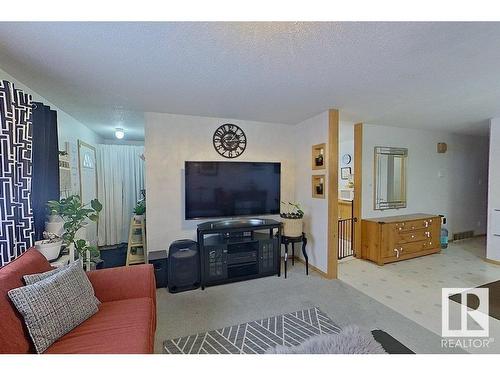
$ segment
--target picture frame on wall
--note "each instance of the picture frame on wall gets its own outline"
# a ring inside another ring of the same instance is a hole
[[[348,180],[351,174],[351,167],[343,167],[345,168],[341,168],[341,179],[344,180]]]

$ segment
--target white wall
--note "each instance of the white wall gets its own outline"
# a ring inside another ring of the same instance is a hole
[[[500,234],[500,211],[494,211],[496,210],[500,210],[500,171],[499,167],[500,163],[500,118],[490,120],[490,143],[489,166],[489,179],[488,202],[488,218],[487,251],[486,257],[491,260],[500,261],[500,236],[494,236]]]
[[[6,80],[11,82],[19,89],[21,89],[27,93],[32,95],[33,100],[42,102],[57,111],[59,149],[64,150],[65,142],[69,142],[71,149],[71,162],[73,170],[72,179],[73,192],[79,194],[79,181],[77,153],[77,140],[79,139],[94,146],[101,141],[100,137],[94,132],[52,103],[41,95],[30,88],[28,83],[21,82],[6,72],[0,69],[0,80]]]
[[[443,214],[447,217],[450,234],[473,229],[477,235],[486,233],[488,161],[488,137],[462,135],[417,129],[399,128],[365,124],[363,130],[363,168],[362,213],[363,218],[415,213]],[[387,146],[408,148],[407,179],[407,208],[395,210],[374,211],[373,190],[374,146]],[[449,150],[444,154],[437,154],[437,142],[446,142]]]
[[[243,129],[247,137],[247,149],[236,161],[258,161],[281,162],[282,177],[281,182],[281,192],[282,200],[294,200],[295,179],[294,174],[294,156],[296,152],[292,136],[294,130],[294,126],[240,120],[177,115],[156,113],[145,113],[145,138],[147,209],[147,238],[149,251],[167,249],[172,241],[184,238],[196,239],[196,225],[203,221],[184,219],[184,162],[190,160],[206,160],[211,161],[226,160],[215,151],[212,142],[213,132],[224,123],[235,123]]]
[[[294,133],[295,155],[295,200],[301,204],[304,212],[304,230],[307,234],[308,240],[307,250],[310,264],[327,273],[327,244],[328,222],[328,200],[327,196],[323,199],[312,198],[311,176],[314,174],[325,174],[327,177],[327,169],[321,170],[312,170],[311,165],[311,149],[314,144],[327,143],[327,149],[324,156],[328,155],[328,110],[312,118],[306,120],[291,128]],[[328,185],[328,176],[325,181]],[[297,250],[296,255],[301,252]]]

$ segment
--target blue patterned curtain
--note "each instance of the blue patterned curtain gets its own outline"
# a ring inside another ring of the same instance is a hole
[[[32,153],[32,100],[31,96],[18,89],[11,83],[5,80],[0,82],[0,229],[0,266],[10,262],[32,246],[34,237],[33,215],[31,203]]]

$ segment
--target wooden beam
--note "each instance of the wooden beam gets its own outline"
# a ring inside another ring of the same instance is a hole
[[[328,186],[327,190],[328,204],[328,233],[327,237],[328,243],[327,266],[327,279],[337,279],[338,253],[338,173],[339,165],[338,161],[339,145],[339,111],[335,109],[329,109],[328,139],[328,161],[327,165],[328,171]]]
[[[356,257],[361,258],[362,254],[362,234],[361,230],[362,226],[361,224],[362,206],[362,149],[363,141],[362,143],[363,123],[358,123],[354,125],[354,199],[353,203],[354,207],[354,217],[358,219],[355,225],[355,231],[354,248]]]

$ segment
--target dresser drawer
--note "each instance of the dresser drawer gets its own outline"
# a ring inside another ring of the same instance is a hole
[[[398,259],[405,256],[424,251],[438,248],[438,241],[434,239],[430,238],[423,241],[414,242],[402,244],[399,244],[395,246],[387,248],[385,256],[387,258],[393,258]]]
[[[432,233],[429,227],[428,229],[423,229],[405,232],[394,231],[392,234],[392,244],[401,244],[415,242],[424,241],[432,238]]]
[[[404,221],[397,223],[392,224],[393,228],[397,231],[403,233],[416,230],[425,229],[426,229],[432,226],[436,220],[439,220],[436,218],[431,218],[427,219],[418,220],[410,221]]]

